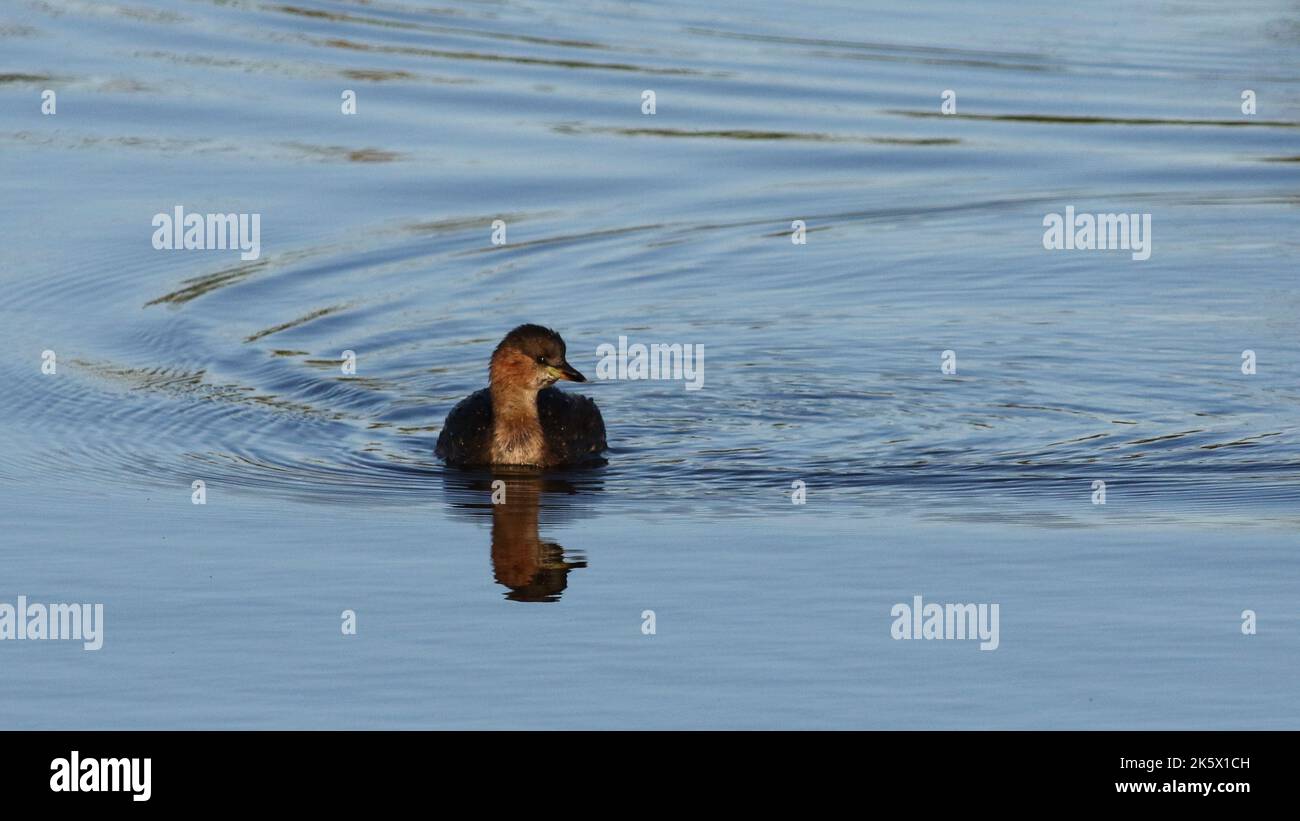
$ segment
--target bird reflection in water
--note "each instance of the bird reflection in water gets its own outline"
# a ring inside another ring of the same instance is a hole
[[[574,561],[566,560],[563,548],[555,542],[543,540],[539,533],[539,515],[543,490],[543,479],[535,476],[496,476],[504,484],[495,486],[494,493],[504,492],[504,501],[492,505],[492,537],[491,554],[494,576],[497,582],[510,589],[507,598],[517,601],[556,601],[567,586],[568,575],[571,569],[586,567],[586,562],[576,557]]]
[[[580,486],[567,480],[544,476],[537,472],[498,470],[456,481],[454,508],[479,515],[491,512],[491,558],[494,580],[509,590],[504,596],[513,601],[536,602],[557,602],[566,588],[570,570],[587,567],[585,556],[572,550],[567,554],[560,544],[542,537],[539,528],[544,510],[549,521],[570,517],[590,495],[591,485]],[[564,504],[554,504],[562,498]]]

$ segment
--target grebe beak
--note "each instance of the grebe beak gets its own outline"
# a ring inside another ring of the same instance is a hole
[[[547,373],[557,380],[564,380],[578,382],[583,382],[587,381],[585,376],[575,369],[565,361],[556,366],[547,366]]]

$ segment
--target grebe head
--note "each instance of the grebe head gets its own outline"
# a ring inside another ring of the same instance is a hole
[[[490,369],[490,383],[494,390],[520,390],[534,393],[561,380],[585,382],[586,378],[566,361],[566,344],[556,331],[534,324],[523,324],[510,331],[493,352]]]

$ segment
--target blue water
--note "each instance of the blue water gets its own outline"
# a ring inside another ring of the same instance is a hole
[[[1294,682],[1300,674],[1300,293],[1296,278],[1300,161],[1300,15],[1285,2],[1059,6],[722,3],[71,2],[14,2],[0,8],[0,601],[103,602],[105,646],[89,653],[78,642],[0,641],[0,727],[1169,727],[1300,728]],[[609,429],[608,465],[593,471],[507,476],[507,503],[491,504],[492,473],[446,470],[431,453],[447,410],[486,381],[487,356],[506,330],[528,320],[557,328],[576,367],[592,376],[603,342],[686,343],[705,347],[704,389],[673,381],[597,380],[573,387],[598,401]],[[154,250],[152,218],[180,204],[188,211],[261,214],[261,253]],[[1000,604],[1000,643],[893,640],[890,609],[913,599]],[[1151,214],[1153,252],[1044,250],[1043,217],[1065,210]],[[57,92],[57,114],[40,113],[45,89]],[[342,91],[355,91],[357,114],[340,113]],[[793,220],[807,223],[807,244],[790,242]],[[1242,611],[1257,613],[1257,634],[1242,634]],[[956,113],[940,113],[943,90],[956,91]],[[356,612],[356,636],[341,631],[343,610]],[[506,221],[507,243],[491,244],[495,219]],[[206,483],[206,505],[191,503],[193,480]],[[1242,90],[1255,91],[1257,113],[1242,113]],[[356,352],[356,374],[341,372],[342,351]]]

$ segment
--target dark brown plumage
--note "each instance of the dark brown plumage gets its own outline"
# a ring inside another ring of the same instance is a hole
[[[565,393],[551,386],[557,380],[584,382],[586,378],[567,362],[565,341],[554,331],[531,323],[513,329],[496,348],[491,359],[489,387],[475,392],[455,406],[448,415],[435,450],[437,456],[452,465],[508,464],[547,467],[579,464],[598,460],[607,447],[604,423],[596,404],[585,396]]]

